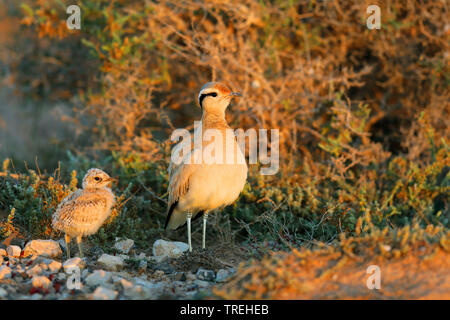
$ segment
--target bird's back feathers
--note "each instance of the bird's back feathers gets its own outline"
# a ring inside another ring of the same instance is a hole
[[[107,188],[100,189],[86,190],[80,189],[74,192],[62,200],[52,218],[52,225],[55,229],[63,232],[72,237],[89,235],[97,232],[100,227],[110,214],[112,205],[114,204],[115,198],[111,190]]]

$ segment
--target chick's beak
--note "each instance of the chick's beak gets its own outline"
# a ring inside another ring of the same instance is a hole
[[[239,92],[232,92],[231,91],[230,96],[235,96],[242,97],[242,94]]]

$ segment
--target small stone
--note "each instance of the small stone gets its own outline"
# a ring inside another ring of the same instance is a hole
[[[61,272],[57,274],[56,277],[57,280],[62,281],[66,280],[67,277],[68,276],[64,273]]]
[[[156,299],[160,296],[150,288],[139,285],[129,288],[125,289],[124,291],[124,295],[128,298],[133,300],[150,299]]]
[[[30,300],[41,300],[43,296],[42,294],[36,293],[30,296]]]
[[[141,271],[146,271],[147,267],[147,261],[143,260],[142,259],[139,263],[138,270]]]
[[[144,252],[141,252],[140,254],[136,256],[136,258],[142,260],[146,259],[146,256]]]
[[[232,273],[232,271],[223,269],[221,269],[217,272],[215,281],[220,283],[227,282],[230,277],[231,277]]]
[[[113,271],[117,271],[122,269],[124,265],[124,264],[123,260],[119,257],[106,254],[103,254],[97,261],[98,264],[108,270]]]
[[[189,247],[186,243],[180,242],[171,242],[160,239],[155,241],[153,245],[153,255],[157,257],[166,256],[170,258],[176,258],[180,257],[183,253],[189,249]]]
[[[174,268],[169,262],[165,261],[165,262],[155,265],[154,268],[156,270],[158,270],[166,274],[171,274],[175,272],[175,270]]]
[[[9,257],[19,258],[21,253],[21,248],[19,246],[13,245],[9,245],[6,250]]]
[[[137,286],[141,286],[146,291],[146,295],[154,297],[159,297],[163,292],[165,288],[165,283],[161,282],[152,282],[139,278],[135,278],[135,283]]]
[[[86,278],[88,276],[89,272],[89,270],[88,269],[84,269],[81,273],[81,277],[84,278]]]
[[[129,256],[124,254],[117,254],[116,257],[118,257],[122,259],[122,261],[125,261],[129,259]]]
[[[198,279],[193,282],[200,287],[206,288],[207,287],[211,286],[211,282]]]
[[[174,277],[174,280],[177,281],[186,281],[186,274],[183,272],[177,272]]]
[[[42,274],[43,270],[44,271],[41,265],[39,264],[40,265],[35,265],[27,270],[26,273],[29,277],[31,277]]]
[[[43,276],[34,276],[32,279],[32,286],[36,288],[41,288],[48,289],[51,287],[52,283],[47,277]]]
[[[5,289],[1,288],[0,289],[0,298],[4,298],[6,297],[8,293]]]
[[[112,300],[116,298],[118,294],[118,292],[114,290],[112,290],[102,287],[98,287],[93,293],[91,296],[92,299],[97,300]]]
[[[18,273],[20,273],[20,274],[25,272],[25,270],[23,266],[19,264],[20,265],[16,265],[15,268],[15,270],[14,271]]]
[[[5,249],[0,249],[0,256],[7,256],[7,253]]]
[[[92,287],[105,284],[111,280],[111,273],[103,270],[96,270],[88,276],[87,277],[85,281],[87,285]]]
[[[58,258],[62,256],[62,251],[60,246],[58,242],[53,240],[33,240],[28,242],[24,249],[24,257],[31,256],[29,255],[36,256],[41,256],[49,258]]]
[[[8,279],[11,278],[11,269],[7,266],[0,266],[0,280],[4,279]]]
[[[119,271],[121,272],[112,272],[114,279],[113,277],[113,281],[117,281],[121,278],[123,278],[127,280],[132,281],[134,277],[128,273],[124,271]],[[115,279],[117,280],[114,280]]]
[[[52,273],[58,273],[62,266],[62,263],[54,260],[47,264],[48,270]]]
[[[63,264],[64,271],[66,272],[71,269],[76,268],[82,269],[86,266],[86,262],[82,259],[79,257],[75,257],[65,261]]]
[[[8,257],[8,262],[9,260],[10,265],[15,265],[19,264],[20,260],[18,259],[20,258]]]
[[[186,274],[186,279],[190,281],[193,281],[197,279],[196,275],[194,275],[194,274],[190,272]]]
[[[126,240],[117,241],[114,246],[116,249],[125,254],[127,254],[134,245],[134,241],[131,239],[124,239]]]
[[[204,268],[199,268],[196,274],[197,278],[197,279],[207,281],[214,281],[216,277],[215,276],[214,271],[210,270],[202,269]]]
[[[149,259],[148,260],[156,264],[158,264],[162,263],[169,258],[166,256],[151,256],[147,258]]]
[[[133,286],[132,282],[128,281],[128,280],[122,278],[116,282],[119,283],[121,285],[124,290],[128,290],[132,288]]]
[[[153,277],[158,278],[160,278],[165,274],[164,271],[160,270],[156,270],[153,274]]]

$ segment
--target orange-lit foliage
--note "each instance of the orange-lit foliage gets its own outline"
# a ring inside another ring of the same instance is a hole
[[[281,134],[282,161],[284,169],[298,172],[306,162],[314,170],[318,170],[316,162],[327,158],[317,146],[324,143],[323,134],[328,131],[331,118],[337,117],[334,128],[338,130],[332,139],[354,140],[346,146],[339,159],[344,170],[355,165],[383,161],[386,151],[404,151],[416,156],[422,152],[421,142],[411,144],[417,126],[415,116],[422,111],[428,113],[438,139],[448,136],[449,130],[445,122],[449,115],[449,71],[447,18],[448,8],[446,2],[422,2],[401,0],[380,3],[382,27],[379,31],[366,28],[366,9],[371,1],[293,1],[229,1],[168,1],[80,1],[83,14],[82,42],[89,47],[100,62],[100,91],[89,92],[86,98],[86,111],[96,119],[98,125],[94,130],[99,136],[97,146],[105,149],[138,152],[147,159],[157,158],[154,134],[167,138],[173,128],[191,126],[193,118],[198,116],[195,106],[195,97],[202,84],[211,80],[220,80],[243,92],[245,98],[229,109],[229,117],[234,126],[244,127],[280,128]],[[51,8],[58,7],[51,2],[37,2],[26,18],[26,23],[36,26],[42,35],[53,37],[62,32]],[[349,119],[362,100],[370,114],[355,132],[347,128]],[[59,15],[60,22],[64,21],[66,15]],[[384,143],[384,152],[378,142]]]
[[[69,185],[64,185],[57,179],[50,177],[47,179],[31,170],[29,175],[17,176],[17,180],[9,179],[9,176],[1,177],[3,188],[2,194],[0,197],[2,200],[9,199],[12,204],[11,215],[6,224],[0,224],[0,233],[6,237],[9,232],[10,226],[16,226],[20,232],[27,236],[41,236],[46,237],[50,236],[52,232],[51,223],[51,216],[62,199],[75,190],[77,186],[76,171],[72,172],[71,179]],[[4,173],[8,175],[7,166],[4,166]]]

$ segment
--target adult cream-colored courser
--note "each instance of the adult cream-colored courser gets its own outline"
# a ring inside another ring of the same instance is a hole
[[[65,233],[66,248],[68,257],[70,258],[70,242],[71,238],[76,238],[79,248],[80,256],[83,256],[81,245],[82,237],[96,233],[111,213],[111,209],[115,201],[115,197],[108,185],[113,179],[108,174],[101,170],[96,168],[90,168],[83,179],[82,187],[64,198],[59,205],[52,218],[52,224],[53,228]]]
[[[202,247],[205,248],[206,222],[210,211],[232,204],[237,199],[245,184],[248,170],[244,156],[236,141],[236,137],[226,121],[225,112],[233,97],[240,96],[240,93],[232,92],[224,83],[210,82],[203,86],[198,96],[198,102],[203,111],[201,123],[194,131],[194,141],[200,137],[201,144],[191,146],[190,154],[185,154],[182,162],[178,164],[171,161],[169,168],[170,177],[168,190],[169,194],[168,209],[165,228],[176,229],[187,223],[187,227],[189,250],[192,251],[191,236],[191,220],[203,216],[203,236]],[[211,161],[203,158],[200,162],[193,159],[207,149],[212,150],[224,150],[219,157],[220,152],[214,152],[215,160]],[[220,158],[224,161],[216,161]]]

